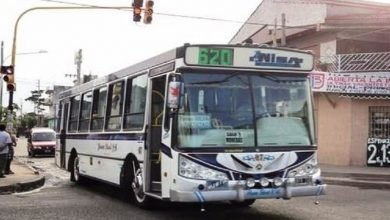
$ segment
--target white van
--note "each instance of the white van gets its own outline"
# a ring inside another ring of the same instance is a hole
[[[30,157],[33,157],[38,154],[45,154],[54,155],[55,151],[56,141],[56,133],[53,129],[47,128],[32,128],[30,134],[28,138],[27,150]]]

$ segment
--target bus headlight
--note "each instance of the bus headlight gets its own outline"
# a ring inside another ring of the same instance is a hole
[[[260,180],[260,185],[263,187],[267,187],[269,185],[269,181],[268,178],[264,177],[263,176]]]
[[[248,178],[246,181],[246,183],[247,187],[252,188],[254,187],[256,183],[255,181],[256,180],[252,178]]]
[[[179,156],[179,175],[185,177],[194,179],[209,180],[228,180],[228,178],[226,174],[219,171],[213,170],[209,168],[203,166],[191,160],[190,160],[183,156]]]
[[[283,182],[282,178],[278,177],[275,178],[273,184],[274,182],[274,186],[279,187],[283,184]]]
[[[296,177],[309,176],[310,176],[318,172],[319,168],[318,167],[316,155],[314,155],[312,159],[300,166],[294,169],[289,171],[287,176],[290,178]]]

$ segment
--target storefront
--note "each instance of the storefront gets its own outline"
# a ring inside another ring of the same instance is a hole
[[[386,72],[348,73],[338,73],[316,72],[312,76],[312,84],[314,92],[315,107],[318,123],[318,137],[320,162],[327,164],[390,167],[390,73]]]

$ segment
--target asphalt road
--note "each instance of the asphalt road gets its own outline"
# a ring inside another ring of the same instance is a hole
[[[109,186],[92,182],[87,185],[79,186],[69,183],[54,187],[45,187],[39,190],[27,193],[0,196],[0,219],[4,220],[27,219],[123,219],[145,219],[149,220],[158,219],[184,219],[188,220],[195,219],[272,219],[330,219],[334,220],[357,219],[368,219],[372,220],[379,219],[387,220],[390,214],[390,191],[368,190],[361,190],[357,188],[350,187],[330,186],[328,195],[322,198],[320,205],[313,205],[313,198],[299,198],[288,201],[280,200],[266,200],[258,201],[250,208],[238,208],[226,203],[218,203],[206,205],[206,212],[200,212],[198,204],[163,203],[156,209],[152,211],[138,208],[129,203],[120,191]]]
[[[86,219],[91,220],[106,219],[145,219],[150,220],[157,219],[161,220],[170,219],[184,219],[188,220],[197,219],[205,220],[210,219],[237,219],[268,219],[272,220],[277,219],[283,220],[288,219],[321,219],[338,220],[353,219],[388,220],[390,215],[390,190],[382,190],[362,189],[353,187],[329,186],[327,195],[320,197],[320,205],[314,205],[315,198],[311,197],[297,198],[290,200],[258,200],[251,208],[238,208],[226,203],[206,204],[206,212],[200,212],[200,204],[160,203],[155,210],[143,210],[129,203],[126,197],[119,189],[92,181],[80,186],[70,182],[68,173],[57,168],[52,157],[29,158],[19,154],[20,159],[24,160],[41,171],[46,177],[46,183],[42,188],[29,192],[0,196],[0,220],[37,219]]]

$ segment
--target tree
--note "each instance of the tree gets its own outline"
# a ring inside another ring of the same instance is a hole
[[[0,105],[0,121],[3,123],[7,122],[8,111],[8,107],[1,107]],[[15,103],[14,102],[12,106],[13,110],[11,118],[12,117],[11,119],[13,123],[16,119],[16,111],[20,110],[20,107]]]
[[[38,113],[36,114],[41,114],[45,109],[44,110],[43,106],[50,106],[51,104],[46,102],[45,98],[42,97],[42,95],[44,92],[44,90],[34,90],[30,92],[33,94],[29,97],[25,99],[25,101],[29,101],[33,103],[34,105],[34,112]]]
[[[37,125],[37,118],[36,113],[32,112],[30,113],[28,113],[22,116],[21,115],[20,125],[22,128],[26,128],[30,129]]]

